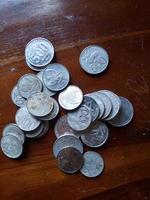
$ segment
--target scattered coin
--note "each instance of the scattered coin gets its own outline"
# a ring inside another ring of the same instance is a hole
[[[42,121],[41,124],[38,126],[40,127],[38,127],[34,130],[33,131],[29,131],[25,132],[26,139],[27,138],[33,139],[39,136],[42,132],[44,127],[44,123]]]
[[[39,72],[45,68],[46,67],[41,68],[43,67],[38,68],[40,67],[36,67],[32,65],[26,60],[26,63],[28,67],[34,71]]]
[[[22,107],[26,105],[26,99],[22,97],[19,93],[17,86],[18,85],[14,86],[14,87],[11,93],[11,98],[14,104],[19,107]]]
[[[49,129],[49,121],[43,121],[43,129],[40,134],[35,137],[38,139],[44,137],[47,133]]]

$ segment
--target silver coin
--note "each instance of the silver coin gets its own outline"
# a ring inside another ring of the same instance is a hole
[[[104,168],[104,161],[101,155],[93,151],[88,151],[86,152],[85,152],[83,156],[84,160],[84,163],[81,169],[80,170],[80,171],[84,176],[92,178],[92,177],[96,177],[101,174]]]
[[[25,137],[24,132],[16,125],[18,124],[13,123],[7,124],[4,128],[2,134],[3,136],[10,135],[11,132],[11,135],[15,136],[20,140],[22,144],[25,142]]]
[[[36,138],[40,138],[44,137],[47,133],[49,129],[49,121],[43,121],[43,127],[44,125],[43,129],[40,134],[36,136]]]
[[[23,151],[23,146],[22,144],[17,137],[15,137],[11,135],[7,135],[7,136],[2,137],[1,142],[1,148],[3,152],[7,157],[12,158],[16,158],[20,157]]]
[[[87,106],[83,105],[81,105],[78,109],[67,114],[67,120],[69,125],[73,130],[78,131],[82,131],[88,128],[91,123],[92,119],[90,112],[90,111]]]
[[[41,71],[38,73],[37,72],[37,76],[41,81],[43,85],[43,92],[49,94],[47,95],[52,96],[56,94],[56,92],[52,91],[47,88],[43,82],[43,78],[42,80],[43,74],[43,70]]]
[[[51,42],[48,40],[44,38],[38,37],[33,39],[26,45],[25,52],[25,56],[27,61],[32,65],[36,67],[41,67],[45,66],[50,63],[53,58],[54,54],[54,48]]]
[[[106,50],[99,46],[95,45],[91,45],[83,49],[83,50],[80,55],[79,60],[81,66],[83,70],[90,74],[98,74],[102,72],[107,68],[109,61],[109,57],[106,51]]]
[[[58,115],[59,111],[59,106],[56,100],[54,98],[53,100],[53,108],[51,112],[47,115],[43,117],[40,117],[40,119],[45,121],[46,120],[52,120],[53,119]]]
[[[26,99],[23,98],[20,94],[18,90],[17,85],[15,86],[14,87],[11,93],[11,98],[14,104],[18,106],[19,107],[25,106],[26,104]]]
[[[53,107],[53,102],[54,102],[52,98],[47,94],[42,92],[37,92],[39,93],[32,94],[27,100],[27,108],[30,113],[34,116],[39,117],[43,117],[47,115],[52,111]]]
[[[58,138],[64,135],[68,135],[66,134],[72,135],[79,138],[80,134],[79,133],[74,131],[69,125],[67,121],[67,115],[63,115],[65,116],[61,116],[57,121],[54,128],[54,132],[56,137]]]
[[[44,126],[43,122],[41,122],[40,126],[34,130],[33,131],[29,131],[25,132],[26,139],[27,138],[33,139],[37,137],[42,133]]]
[[[78,138],[71,135],[64,135],[64,136],[57,138],[58,139],[54,142],[53,147],[53,153],[56,158],[58,154],[62,149],[63,149],[67,147],[73,147],[78,150],[82,153],[83,153],[83,145],[79,139]]]
[[[39,67],[41,68],[37,67],[36,67],[32,65],[26,60],[26,63],[28,67],[34,71],[39,72],[45,68],[46,67]]]
[[[23,107],[19,109],[18,110],[16,113],[15,119],[16,123],[20,129],[24,130],[25,131],[32,131],[34,130],[40,125],[41,121],[42,120],[37,119],[31,115],[28,111],[26,107]]]
[[[105,119],[107,121],[108,121],[114,118],[118,113],[121,105],[121,101],[119,97],[114,93],[110,91],[106,90],[100,90],[99,92],[107,95],[111,101],[112,105],[112,109],[110,113]]]
[[[70,78],[69,72],[68,71],[65,66],[61,65],[63,64],[53,63],[55,64],[51,64],[47,66],[44,70],[43,75],[43,81],[46,87],[51,90],[54,91],[59,91],[63,89],[68,85]]]
[[[109,121],[110,124],[116,127],[121,127],[127,125],[132,119],[134,114],[134,110],[131,102],[127,99],[123,97],[120,97],[121,101],[121,105],[120,109],[118,113],[114,118]]]
[[[26,74],[22,76],[18,81],[18,90],[22,97],[27,98],[33,94],[39,92],[43,91],[42,90],[42,83],[38,77],[36,75],[32,74]]]
[[[107,126],[102,122],[98,121],[95,122],[95,123],[91,125],[91,127],[87,130],[89,131],[85,131],[85,133],[81,135],[81,139],[83,143],[90,147],[96,148],[101,146],[105,144],[107,140],[109,135],[109,131]]]
[[[69,85],[65,90],[60,93],[58,97],[58,101],[62,108],[66,109],[67,110],[72,110],[78,107],[79,107],[79,106],[82,102],[83,98],[83,94],[81,89],[78,87],[74,85]]]

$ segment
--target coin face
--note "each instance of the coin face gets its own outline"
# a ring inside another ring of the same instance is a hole
[[[67,114],[67,120],[69,125],[73,130],[78,131],[82,131],[88,128],[91,123],[92,119],[90,112],[90,111],[87,106],[83,105],[81,105],[77,110],[70,112]]]
[[[16,116],[15,117],[16,123],[20,129],[24,130],[25,131],[32,131],[34,130],[40,125],[41,121],[42,120],[37,119],[31,115],[28,111],[26,107],[24,107],[20,108],[16,113]]]
[[[109,57],[106,51],[106,50],[99,46],[95,45],[91,45],[83,49],[83,50],[80,55],[79,60],[81,66],[83,70],[90,74],[98,74],[102,72],[107,68],[109,61]]]
[[[53,147],[53,153],[56,158],[58,154],[62,149],[63,149],[67,147],[72,147],[78,150],[82,153],[83,153],[83,145],[79,139],[78,138],[71,135],[64,135],[64,136],[57,138],[58,139],[54,142]]]
[[[36,136],[37,139],[40,138],[44,137],[47,133],[49,129],[49,121],[43,121],[43,129],[40,134]]]
[[[44,126],[43,122],[40,122],[42,123],[38,126],[40,127],[38,127],[34,130],[33,131],[29,131],[25,132],[26,139],[27,138],[33,139],[37,137],[42,133]]]
[[[63,108],[67,110],[72,110],[78,107],[79,107],[79,106],[81,103],[83,99],[83,94],[80,88],[74,85],[69,85],[65,90],[60,93],[59,94],[58,99],[59,103],[61,106]]]
[[[41,68],[43,67],[38,68],[40,67],[36,67],[32,65],[26,60],[26,63],[28,67],[34,71],[39,72],[43,69],[46,67]]]
[[[92,178],[92,177],[96,177],[101,174],[104,168],[104,162],[102,156],[99,156],[101,155],[93,151],[88,151],[86,152],[85,152],[83,156],[84,160],[84,163],[81,169],[80,170],[80,171],[84,176]]]
[[[97,121],[86,131],[85,132],[85,133],[81,135],[81,139],[83,143],[90,147],[96,148],[101,146],[105,144],[107,140],[109,135],[109,131],[107,126],[102,122],[98,121]]]
[[[68,147],[63,149],[58,153],[57,157],[57,161],[59,169],[66,173],[74,173],[78,171],[82,167],[83,163],[83,157],[80,151],[76,149],[71,147]]]
[[[46,87],[51,90],[54,91],[59,91],[63,89],[68,85],[70,78],[69,72],[68,71],[65,66],[61,65],[63,64],[53,63],[55,64],[51,64],[46,67],[43,73],[43,81]]]
[[[43,91],[42,90],[42,83],[38,77],[36,75],[32,74],[26,74],[22,76],[18,81],[18,90],[21,96],[25,98],[27,98],[33,94],[39,92]]]
[[[1,148],[3,152],[7,157],[12,158],[16,158],[20,157],[23,151],[23,148],[22,144],[17,137],[15,137],[11,135],[7,135],[7,136],[2,137],[1,142]]]
[[[116,127],[121,127],[126,125],[132,120],[134,113],[134,111],[132,103],[127,99],[123,97],[120,97],[121,101],[121,105],[120,109],[118,113],[113,119],[109,121],[110,124]]]
[[[45,66],[50,63],[53,58],[54,54],[54,48],[51,42],[48,40],[44,38],[38,37],[33,39],[26,45],[25,52],[25,56],[27,61],[32,65],[36,67],[41,67]]]
[[[15,86],[14,87],[11,93],[11,98],[14,104],[19,107],[22,107],[26,105],[26,99],[25,99],[20,95],[18,90],[17,85]]]
[[[37,92],[39,93],[32,94],[27,100],[27,108],[30,113],[34,116],[38,117],[42,117],[47,115],[52,111],[53,107],[53,102],[54,102],[52,98],[47,94],[42,92]]]

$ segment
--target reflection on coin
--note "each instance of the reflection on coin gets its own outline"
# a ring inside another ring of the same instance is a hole
[[[38,77],[36,75],[32,74],[26,74],[22,76],[18,81],[18,90],[22,97],[27,98],[33,94],[37,92],[41,92],[42,90],[42,83]]]
[[[38,37],[33,39],[26,45],[25,52],[25,56],[27,61],[32,65],[36,67],[42,67],[47,65],[53,59],[54,53],[54,48],[51,42],[48,40],[44,38]]]
[[[81,135],[82,142],[88,146],[91,147],[95,148],[98,147],[102,146],[107,140],[109,135],[109,131],[107,126],[102,122],[98,121],[97,121],[92,125],[91,126],[86,132],[85,130],[85,133]]]
[[[132,104],[129,100],[123,97],[120,97],[121,101],[121,105],[120,109],[118,113],[113,119],[109,121],[110,124],[117,127],[121,127],[126,125],[131,121],[133,117],[134,111]]]
[[[43,122],[41,122],[40,126],[34,130],[33,131],[29,131],[25,132],[25,136],[28,138],[32,138],[31,139],[35,138],[41,134],[43,130],[44,126]]]
[[[15,119],[17,124],[19,128],[25,131],[31,131],[35,130],[40,124],[42,122],[38,119],[37,119],[31,115],[28,111],[26,107],[23,107],[19,109],[18,110],[16,113]]]
[[[7,157],[12,158],[17,158],[21,155],[23,151],[23,147],[21,142],[15,137],[11,135],[7,136],[9,135],[2,137],[1,142],[1,148],[3,152]]]
[[[27,100],[27,107],[29,112],[34,116],[38,117],[42,117],[47,115],[52,111],[53,107],[53,100],[48,94],[41,92],[37,92],[39,93],[32,94]]]
[[[79,61],[82,68],[84,70],[88,73],[91,74],[98,74],[104,71],[107,67],[109,62],[109,58],[107,52],[102,47],[95,45],[91,45],[83,49],[83,50],[80,55]]]
[[[17,85],[15,86],[14,87],[11,93],[11,98],[14,104],[18,106],[19,107],[25,106],[26,102],[26,100],[19,94],[18,90]]]
[[[69,125],[73,130],[78,131],[82,131],[88,128],[91,123],[92,119],[90,112],[90,111],[87,106],[83,105],[81,105],[77,110],[70,112],[67,114],[67,120]]]
[[[78,138],[71,135],[64,135],[64,136],[57,138],[58,139],[54,142],[53,147],[53,153],[56,158],[58,154],[62,149],[63,149],[67,147],[72,147],[79,150],[82,154],[83,152],[83,145],[79,139]]]
[[[85,152],[83,156],[84,160],[84,163],[81,169],[80,170],[80,171],[84,176],[92,178],[92,177],[96,177],[101,174],[104,168],[104,162],[102,157],[97,153],[93,151],[89,151]]]
[[[43,121],[43,129],[40,134],[36,136],[36,138],[40,138],[44,137],[47,133],[49,129],[49,121]]]
[[[57,158],[58,166],[63,172],[68,173],[74,173],[78,171],[82,167],[83,163],[83,157],[80,151],[76,149],[71,147],[68,147],[63,149],[58,153]]]
[[[44,70],[43,75],[43,81],[46,87],[51,90],[54,91],[59,91],[63,89],[68,85],[70,78],[69,72],[68,71],[65,66],[61,65],[63,64],[53,63],[55,64],[51,64],[47,66]]]
[[[81,103],[83,99],[83,94],[80,88],[74,85],[69,85],[66,89],[59,94],[58,99],[59,103],[61,106],[63,108],[67,110],[72,110],[78,107]]]

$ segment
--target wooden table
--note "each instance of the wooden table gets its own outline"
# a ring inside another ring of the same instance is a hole
[[[146,200],[150,199],[150,100],[150,0],[128,0],[124,1],[116,0],[50,0],[1,0],[0,3],[0,127],[1,133],[4,126],[10,122],[14,122],[15,116],[16,108],[11,101],[10,94],[12,88],[17,82],[18,78],[22,75],[31,71],[25,64],[24,52],[25,46],[32,38],[41,36],[49,39],[54,44],[55,48],[56,62],[63,63],[70,70],[72,84],[78,85],[85,93],[103,89],[109,89],[120,95],[128,98],[134,104],[135,114],[132,123],[124,128],[114,128],[109,125],[110,133],[110,138],[107,144],[103,148],[95,149],[104,157],[105,163],[105,169],[103,175],[94,179],[90,179],[86,178],[79,173],[72,175],[62,173],[57,167],[56,161],[52,154],[52,145],[55,139],[53,128],[55,122],[51,123],[51,127],[48,134],[43,139],[26,143],[24,157],[19,160],[12,160],[6,157],[0,151],[0,199],[5,200],[10,199],[14,200],[26,199],[47,200],[65,199],[69,200],[82,199],[104,199],[108,200],[112,199],[119,200]],[[95,77],[88,75],[80,68],[79,61],[79,57],[81,50],[89,44],[97,44],[102,46],[107,49],[110,57],[110,64],[108,70],[104,73]]]

